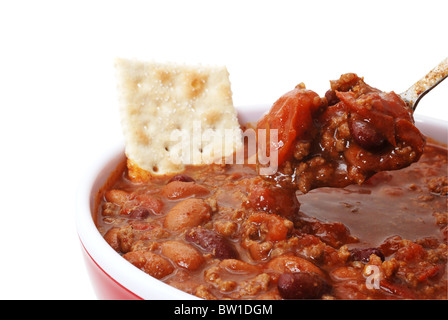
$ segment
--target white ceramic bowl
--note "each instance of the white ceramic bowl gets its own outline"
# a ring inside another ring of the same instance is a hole
[[[142,299],[149,300],[154,299],[185,300],[198,298],[168,285],[152,277],[135,267],[124,259],[109,246],[98,231],[93,220],[95,197],[110,175],[124,159],[124,147],[120,145],[112,150],[105,152],[103,156],[97,159],[92,159],[93,163],[83,180],[78,193],[76,219],[78,233],[85,256],[86,266],[97,296],[101,299]],[[446,144],[448,139],[448,122],[423,116],[416,116],[416,124],[423,134]],[[238,109],[240,123],[255,122],[270,106],[264,105],[251,106]]]

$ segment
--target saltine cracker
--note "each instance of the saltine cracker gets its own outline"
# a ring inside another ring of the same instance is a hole
[[[233,105],[229,74],[225,67],[217,66],[188,65],[168,63],[162,63],[116,58],[117,86],[121,121],[125,142],[125,152],[128,159],[128,170],[131,177],[137,180],[146,180],[154,176],[174,174],[183,171],[186,165],[195,165],[217,163],[232,155],[242,147],[242,132],[239,125],[236,110]]]

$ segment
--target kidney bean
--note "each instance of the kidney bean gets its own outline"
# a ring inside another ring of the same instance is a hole
[[[319,276],[313,273],[305,272],[300,272],[296,273],[282,273],[278,279],[277,286],[280,294],[282,298],[287,299],[317,299],[321,297],[324,293],[328,291],[329,287],[326,281]]]
[[[195,182],[195,180],[189,176],[185,174],[176,174],[178,175],[174,175],[168,182],[169,183],[173,181],[190,182]]]
[[[350,254],[350,258],[355,261],[360,261],[365,263],[369,262],[370,258],[371,255],[374,254],[378,256],[382,261],[386,260],[381,250],[377,248],[357,248],[349,250]]]
[[[328,105],[329,106],[331,106],[336,104],[341,101],[340,100],[337,96],[335,91],[331,90],[328,90],[325,94],[325,98],[327,99]]]
[[[268,269],[281,273],[291,273],[304,272],[308,272],[319,275],[324,276],[324,273],[320,269],[320,268],[315,265],[311,262],[303,258],[296,256],[288,256],[279,256],[272,259],[267,265]]]
[[[349,120],[351,134],[356,143],[363,148],[369,150],[373,150],[378,148],[382,146],[385,142],[385,138],[382,133],[378,132],[371,124],[365,121],[359,120]]]
[[[133,209],[132,209],[129,214],[130,218],[135,219],[144,219],[148,217],[150,215],[149,210],[145,209],[147,208],[138,207]]]
[[[192,229],[188,232],[186,236],[186,240],[197,245],[205,252],[210,253],[214,256],[219,259],[229,259],[238,257],[237,252],[230,242],[224,237],[212,230],[207,229],[198,227]]]

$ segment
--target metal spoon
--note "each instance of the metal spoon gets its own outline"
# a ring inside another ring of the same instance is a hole
[[[422,97],[425,95],[445,79],[448,77],[448,58],[446,58],[433,69],[426,75],[414,84],[407,90],[399,95],[407,105],[414,111]]]

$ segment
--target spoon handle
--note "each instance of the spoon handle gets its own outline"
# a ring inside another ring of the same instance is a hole
[[[446,58],[433,69],[426,75],[414,84],[406,91],[400,94],[400,96],[409,107],[410,107],[414,112],[418,103],[424,95],[434,88],[448,76],[448,58]]]

